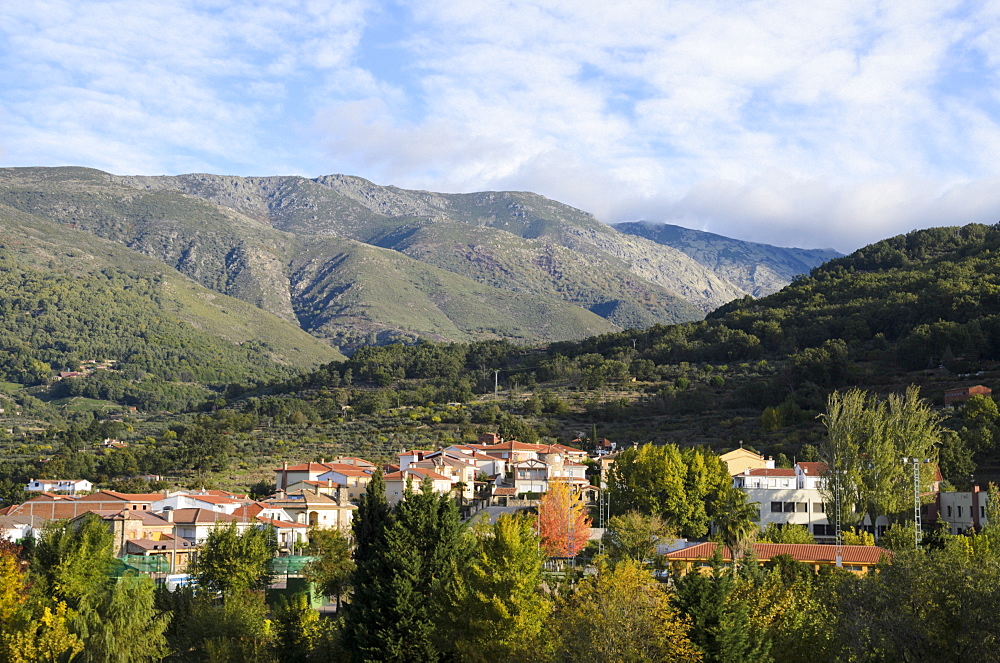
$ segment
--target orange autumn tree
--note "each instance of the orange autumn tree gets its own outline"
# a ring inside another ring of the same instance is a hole
[[[565,480],[554,479],[549,482],[549,491],[541,498],[538,509],[538,530],[543,550],[551,557],[574,557],[581,551],[588,541],[591,521],[581,494],[573,491]]]

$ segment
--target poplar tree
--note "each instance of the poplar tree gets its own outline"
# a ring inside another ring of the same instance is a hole
[[[461,660],[479,663],[512,663],[539,658],[537,649],[545,621],[552,609],[552,603],[541,590],[544,555],[540,549],[538,536],[530,519],[519,515],[502,514],[493,525],[481,520],[474,529],[472,554],[453,585],[444,593],[451,601],[450,610],[455,648]]]

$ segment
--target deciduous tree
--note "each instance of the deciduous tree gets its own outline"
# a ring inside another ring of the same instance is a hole
[[[541,590],[544,554],[540,550],[538,536],[531,521],[527,517],[504,514],[493,524],[484,521],[473,530],[472,552],[450,592],[449,621],[453,624],[455,648],[461,660],[482,663],[496,661],[513,663],[536,658],[544,623],[553,608],[551,602]]]
[[[575,557],[585,546],[589,538],[590,530],[590,520],[581,494],[572,492],[568,482],[561,480],[549,480],[549,489],[540,501],[538,508],[538,529],[543,550],[551,557]]]
[[[234,521],[227,526],[215,528],[208,536],[193,565],[193,573],[200,587],[221,592],[225,598],[240,594],[246,590],[264,590],[271,582],[269,564],[277,548],[277,541],[272,527],[251,527],[241,532]]]
[[[689,624],[671,605],[669,591],[635,562],[626,561],[613,567],[601,567],[596,577],[585,579],[576,591],[562,602],[553,616],[552,626],[555,633],[555,661],[620,661],[693,662],[702,660],[700,653],[688,637]]]

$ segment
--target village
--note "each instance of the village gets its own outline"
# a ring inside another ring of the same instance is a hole
[[[116,556],[133,569],[164,582],[187,582],[186,570],[214,529],[233,526],[240,532],[250,528],[273,528],[278,544],[275,568],[302,568],[301,556],[313,528],[333,528],[349,536],[358,505],[377,469],[382,471],[387,504],[393,505],[404,499],[408,491],[426,485],[435,493],[452,497],[466,519],[535,508],[554,483],[563,483],[594,512],[588,540],[601,541],[608,511],[602,497],[611,467],[622,450],[606,439],[590,452],[563,444],[528,444],[486,433],[474,444],[458,444],[434,450],[402,450],[397,463],[380,466],[359,457],[341,457],[274,468],[274,494],[259,500],[223,490],[179,490],[148,494],[131,494],[95,489],[88,480],[33,479],[24,490],[38,495],[0,511],[0,538],[19,544],[37,537],[46,524],[59,520],[77,521],[91,514],[99,517],[113,534]],[[758,508],[759,529],[799,526],[811,533],[815,544],[754,544],[753,553],[761,561],[785,554],[818,570],[823,566],[836,566],[865,573],[882,559],[886,551],[873,545],[844,545],[838,539],[827,488],[829,468],[821,462],[796,462],[792,468],[775,467],[775,462],[741,446],[720,456],[737,488]],[[940,475],[917,505],[920,525],[929,530],[944,522],[950,535],[976,531],[987,523],[986,494],[974,485],[970,491],[940,491]],[[718,543],[665,537],[661,544],[662,562],[685,568],[707,567]],[[874,523],[865,522],[862,529],[882,535],[889,524],[884,515]],[[722,554],[731,561],[728,548]]]

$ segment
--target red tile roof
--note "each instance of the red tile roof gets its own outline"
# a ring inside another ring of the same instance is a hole
[[[754,543],[753,548],[755,556],[761,561],[766,561],[779,555],[788,555],[797,561],[827,563],[835,564],[837,545]],[[842,563],[847,564],[876,564],[891,552],[876,546],[853,545],[842,545]],[[665,554],[668,560],[682,560],[709,559],[720,544],[713,542],[706,542]],[[728,547],[724,547],[722,553],[723,559],[731,561],[732,554]]]
[[[828,467],[826,463],[820,462],[800,462],[796,464],[802,469],[804,474],[812,476],[822,476],[828,471]]]
[[[173,522],[184,524],[197,524],[223,522],[233,522],[242,523],[249,522],[249,519],[236,515],[230,515],[206,509],[194,508],[187,508],[173,510]]]
[[[747,470],[746,475],[753,476],[787,477],[794,478],[796,475],[794,469],[780,468],[752,468]]]
[[[81,502],[106,501],[110,498],[132,503],[149,503],[167,498],[164,493],[136,494],[121,493],[109,490],[102,490],[79,498],[77,500]]]
[[[411,467],[404,471],[394,472],[384,476],[384,481],[405,481],[407,473],[417,475],[415,478],[428,478],[433,481],[440,480],[451,482],[449,478],[427,469]]]
[[[322,473],[329,469],[329,465],[325,463],[318,463],[311,462],[282,468],[277,468],[273,471],[278,472],[318,472]]]

